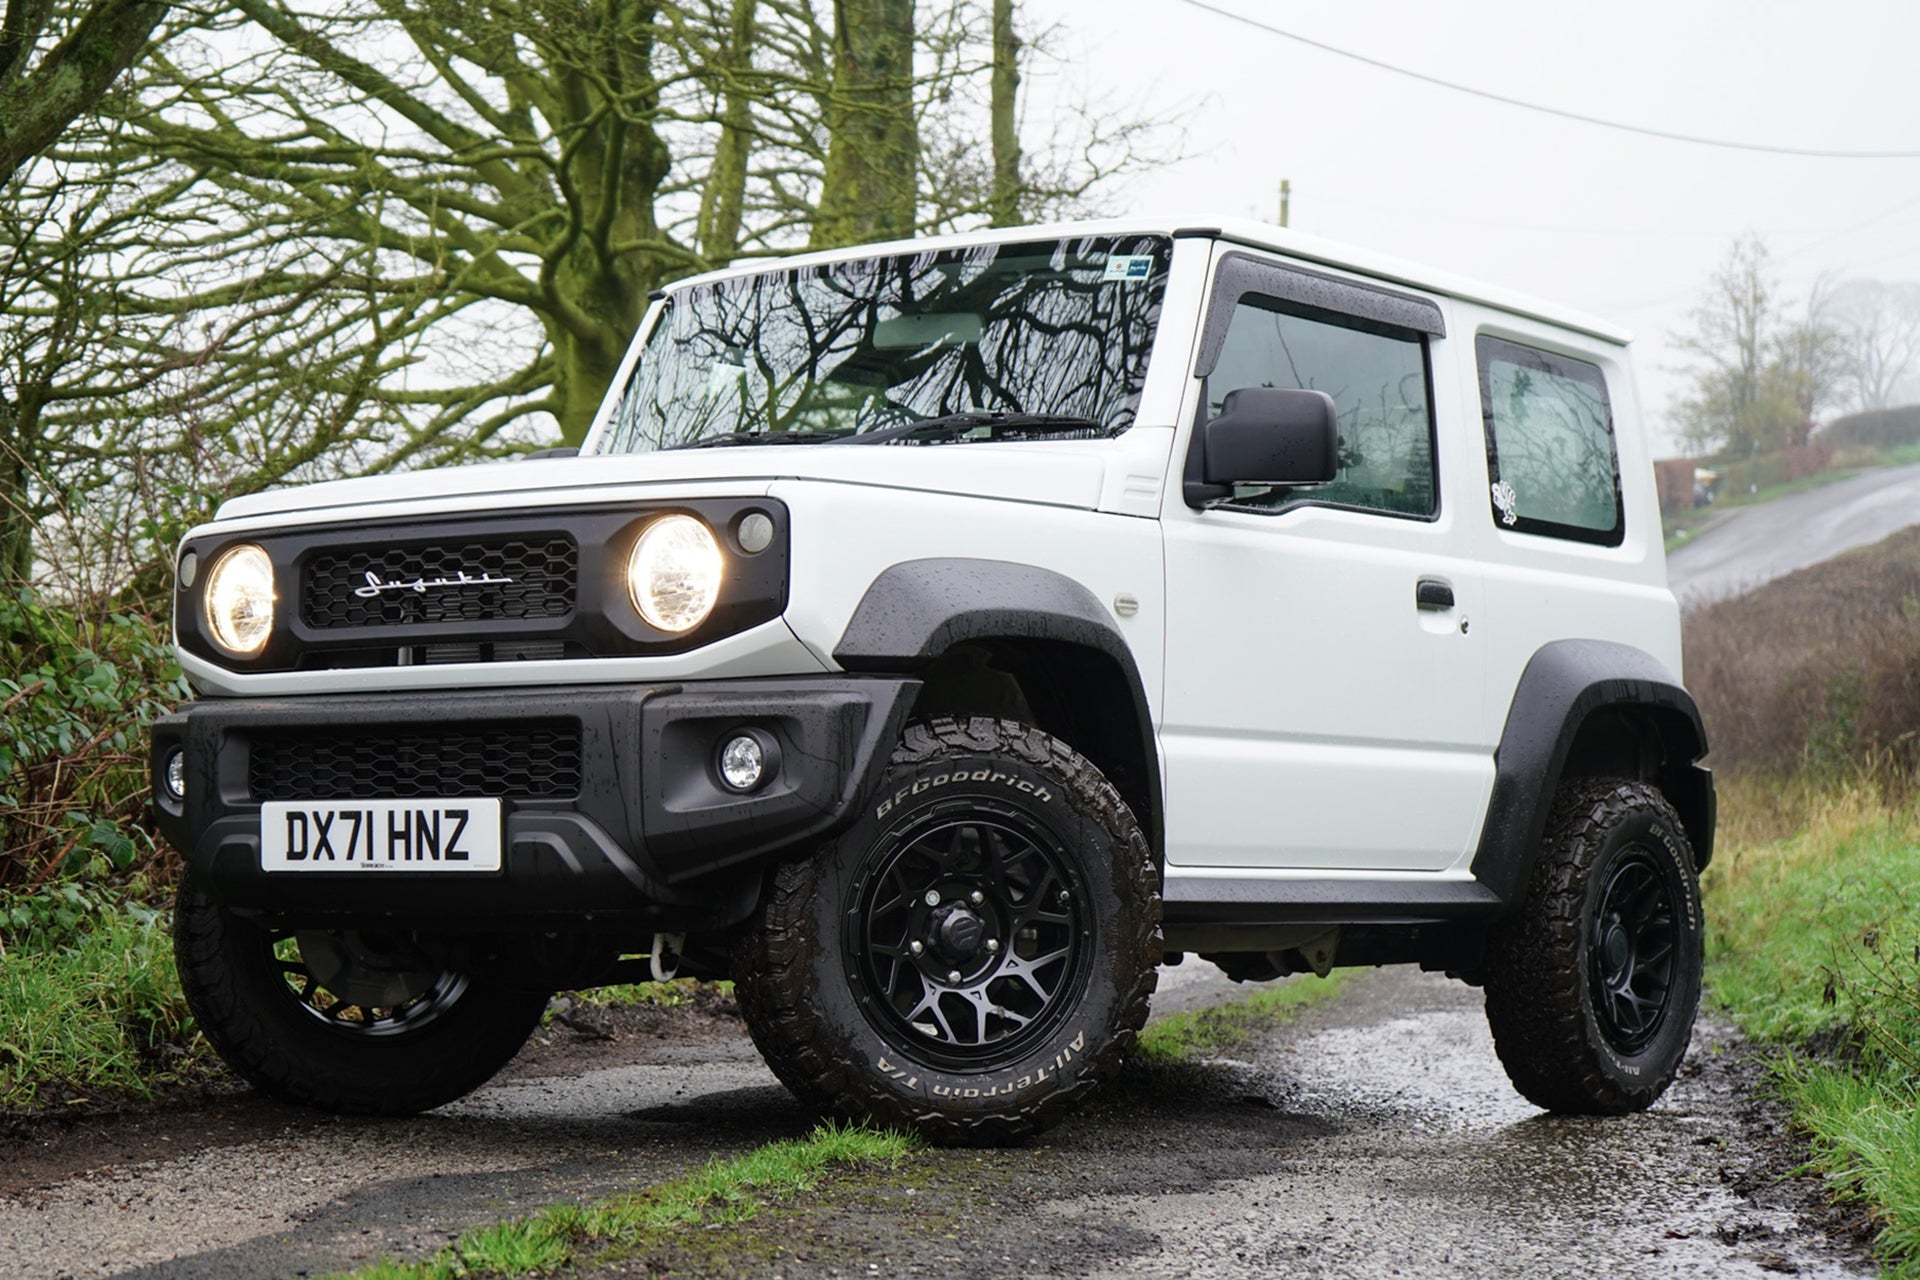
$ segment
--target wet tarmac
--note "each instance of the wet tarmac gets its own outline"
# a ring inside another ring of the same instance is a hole
[[[1174,1066],[1132,1065],[1088,1112],[1025,1147],[998,1152],[925,1152],[898,1171],[834,1179],[816,1195],[726,1232],[601,1266],[595,1275],[914,1276],[1716,1276],[1873,1274],[1855,1242],[1827,1238],[1816,1187],[1778,1176],[1794,1162],[1776,1107],[1753,1097],[1759,1072],[1726,1028],[1708,1024],[1677,1086],[1648,1114],[1618,1120],[1544,1117],[1507,1088],[1485,1032],[1478,993],[1431,975],[1382,970],[1225,1060]],[[146,1143],[91,1164],[85,1124],[73,1133],[58,1175],[0,1197],[0,1277],[117,1276],[200,1277],[322,1274],[383,1256],[422,1257],[467,1228],[542,1206],[646,1186],[768,1141],[804,1133],[811,1121],[761,1066],[736,1024],[709,1018],[689,1043],[666,1031],[596,1042],[572,1054],[538,1048],[497,1083],[435,1114],[400,1123],[339,1120],[276,1112],[231,1138],[185,1141],[244,1100],[213,1101]],[[1160,1010],[1215,1002],[1243,991],[1195,959],[1167,972]]]
[[[1920,521],[1920,464],[1873,471],[1751,507],[1733,508],[1667,557],[1672,588],[1684,607],[1692,608],[1744,593],[1777,578],[1882,539]]]

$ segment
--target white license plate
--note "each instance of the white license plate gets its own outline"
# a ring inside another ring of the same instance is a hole
[[[501,803],[496,799],[427,799],[308,802],[264,802],[261,807],[261,868],[267,872],[403,871],[408,872],[493,872],[502,868]]]

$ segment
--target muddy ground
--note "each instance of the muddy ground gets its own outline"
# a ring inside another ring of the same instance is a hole
[[[1021,1149],[923,1153],[895,1170],[838,1175],[805,1200],[721,1231],[688,1231],[592,1271],[598,1276],[1243,1276],[1872,1275],[1853,1224],[1828,1215],[1811,1180],[1786,1176],[1798,1158],[1776,1106],[1757,1097],[1758,1066],[1724,1025],[1704,1023],[1682,1078],[1654,1111],[1617,1121],[1544,1117],[1508,1089],[1488,1042],[1477,993],[1433,976],[1388,969],[1254,1040],[1233,1059],[1170,1067],[1135,1063],[1091,1110]],[[316,1118],[221,1088],[114,1115],[35,1121],[0,1139],[0,1277],[319,1275],[382,1256],[423,1257],[469,1227],[549,1204],[646,1186],[809,1128],[812,1121],[771,1078],[725,1006],[667,1010],[579,1011],[553,1026],[496,1082],[462,1102],[408,1122]],[[1162,1009],[1229,999],[1236,990],[1195,960],[1168,972]]]

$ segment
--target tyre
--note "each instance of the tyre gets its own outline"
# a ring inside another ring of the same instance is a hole
[[[402,935],[350,930],[281,930],[264,927],[219,906],[189,884],[180,891],[174,922],[175,953],[184,993],[200,1029],[228,1065],[257,1089],[274,1098],[340,1113],[410,1115],[461,1097],[489,1079],[521,1049],[545,1009],[545,995],[511,990],[452,969],[428,947]]]
[[[1116,1071],[1144,1021],[1161,953],[1159,870],[1132,813],[1098,770],[1064,743],[1013,720],[943,718],[909,727],[876,794],[847,833],[813,858],[780,866],[734,954],[736,989],[752,1035],[772,1069],[800,1099],[829,1112],[914,1130],[935,1143],[976,1145],[1012,1141],[1055,1123]]]
[[[1689,1044],[1702,984],[1703,931],[1696,862],[1679,819],[1664,797],[1650,785],[1621,778],[1567,782],[1557,792],[1523,909],[1490,934],[1485,987],[1487,1014],[1498,1054],[1518,1092],[1546,1110],[1579,1114],[1621,1114],[1649,1107],[1671,1083]]]

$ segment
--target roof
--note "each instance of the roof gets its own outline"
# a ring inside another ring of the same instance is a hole
[[[673,282],[666,291],[784,268],[825,264],[895,253],[966,247],[1016,240],[1126,234],[1202,235],[1274,252],[1302,261],[1517,313],[1622,345],[1631,342],[1632,332],[1593,315],[1498,286],[1422,266],[1388,255],[1250,219],[1180,218],[1162,216],[1055,223],[974,231],[919,239],[868,244],[782,257],[741,260],[725,268]]]

